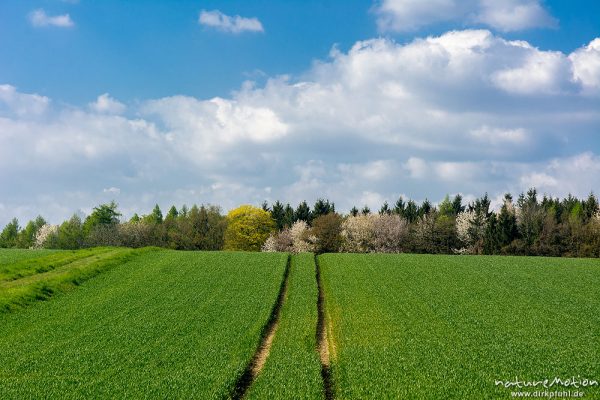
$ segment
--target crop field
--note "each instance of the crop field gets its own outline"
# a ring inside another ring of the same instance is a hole
[[[66,295],[11,313],[0,313],[0,395],[1,399],[48,398],[221,398],[226,396],[254,354],[279,292],[288,258],[286,254],[211,253],[163,251],[146,251],[88,281]]]
[[[124,398],[279,399],[510,398],[513,389],[496,385],[496,381],[537,381],[556,378],[600,379],[600,260],[517,257],[359,254],[325,254],[316,258],[311,254],[211,252],[188,252],[155,249],[98,248],[78,251],[0,253],[0,357],[0,398]],[[600,398],[599,386],[582,389],[586,398]]]
[[[289,276],[287,293],[281,312],[281,319],[273,341],[270,353],[262,370],[248,392],[247,399],[321,399],[323,395],[323,385],[320,373],[321,367],[317,350],[316,334],[317,324],[317,283],[315,277],[314,255],[310,254],[300,254],[291,256],[291,268]]]
[[[519,257],[402,255],[364,255],[332,254],[319,257],[325,297],[326,315],[335,397],[347,399],[414,398],[510,398],[511,390],[494,384],[496,380],[509,381],[519,380],[535,381],[558,378],[600,379],[600,261],[585,259],[559,259]],[[586,398],[600,398],[600,387],[583,388]]]

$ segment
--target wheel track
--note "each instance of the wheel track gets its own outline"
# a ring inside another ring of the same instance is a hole
[[[316,253],[314,259],[315,261],[316,277],[318,289],[318,295],[317,306],[318,312],[317,333],[317,344],[321,362],[321,374],[323,381],[324,395],[326,400],[331,400],[335,398],[334,393],[334,389],[331,368],[331,364],[330,343],[331,339],[328,334],[329,329],[326,317],[325,306],[325,298],[321,274],[321,270]]]
[[[288,255],[287,262],[282,282],[278,296],[269,318],[262,331],[260,343],[251,360],[242,374],[238,379],[229,397],[236,400],[243,399],[254,381],[262,369],[269,355],[272,344],[279,324],[280,318],[281,310],[286,299],[288,286],[289,276],[291,265],[291,255]]]

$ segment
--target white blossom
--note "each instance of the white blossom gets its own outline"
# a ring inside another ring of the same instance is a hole
[[[471,244],[470,227],[471,229],[472,224],[476,217],[476,213],[474,210],[468,211],[468,210],[458,214],[456,218],[456,230],[458,238],[464,243],[468,245]]]
[[[262,252],[277,252],[276,240],[275,235],[277,234],[273,233],[267,238],[261,249]]]
[[[375,222],[379,215],[366,214],[368,215],[363,215],[351,216],[342,222],[342,230],[341,234],[343,238],[343,251],[357,253],[372,252],[374,249],[375,227]]]
[[[286,228],[276,233],[271,234],[264,244],[261,249],[264,252],[289,252],[293,253],[314,252],[317,238],[309,234],[309,228],[306,222],[301,220],[294,223],[291,228]]]
[[[46,243],[50,237],[58,233],[58,225],[45,224],[41,227],[40,227],[36,234],[34,243],[33,248],[40,249],[44,248]]]

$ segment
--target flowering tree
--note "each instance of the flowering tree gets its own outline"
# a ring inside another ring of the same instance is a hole
[[[304,220],[299,220],[293,224],[291,228],[285,228],[279,232],[271,234],[262,247],[262,252],[289,252],[294,253],[311,252],[315,252],[316,237],[310,234],[308,225]]]
[[[341,235],[343,239],[342,251],[355,253],[370,252],[374,250],[375,226],[379,215],[363,214],[362,215],[352,216],[345,219],[342,224],[342,230]]]
[[[374,220],[373,243],[373,249],[375,252],[390,253],[397,253],[401,252],[406,248],[405,244],[409,234],[409,226],[407,221],[398,215],[383,214],[379,216]]]
[[[471,237],[469,232],[471,224],[475,217],[475,210],[467,210],[459,213],[456,219],[456,229],[457,235],[461,242],[467,246],[471,244]]]
[[[46,247],[49,242],[50,242],[52,237],[57,237],[59,227],[57,225],[43,224],[39,229],[36,234],[34,243],[33,247],[37,249],[41,249]]]

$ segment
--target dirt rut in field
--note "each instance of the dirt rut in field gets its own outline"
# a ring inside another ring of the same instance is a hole
[[[317,279],[318,292],[317,309],[318,307],[317,338],[317,344],[321,362],[321,374],[323,381],[324,393],[326,400],[330,400],[334,398],[333,383],[331,373],[331,359],[328,334],[328,326],[325,311],[325,301],[324,292],[322,284],[321,271],[317,257],[315,254],[316,281]]]
[[[291,256],[288,255],[287,263],[283,279],[277,299],[268,321],[263,329],[260,344],[250,362],[241,377],[237,381],[233,391],[229,396],[233,399],[243,399],[254,381],[262,369],[269,355],[270,349],[279,324],[281,309],[287,296],[288,281],[291,264]]]

